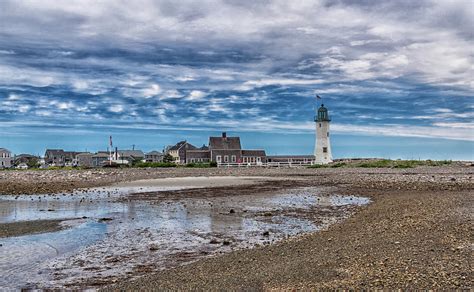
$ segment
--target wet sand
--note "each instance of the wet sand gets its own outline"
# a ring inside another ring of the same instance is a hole
[[[30,220],[31,227],[41,222],[36,218],[72,218],[81,215],[80,219],[68,221],[71,228],[57,232],[2,239],[3,247],[0,251],[0,268],[3,272],[0,286],[7,288],[48,289],[101,287],[121,280],[138,278],[153,271],[176,267],[201,259],[241,249],[271,244],[289,237],[319,230],[346,218],[360,206],[370,203],[368,198],[338,195],[335,189],[328,187],[311,187],[310,183],[285,180],[262,181],[254,180],[255,184],[243,185],[235,182],[248,183],[241,178],[218,178],[211,184],[203,179],[190,178],[164,179],[112,186],[108,188],[82,190],[80,194],[36,195],[3,198],[0,202],[0,220]],[[196,188],[196,181],[210,185],[229,184],[219,187]],[[134,193],[130,187],[146,190],[142,193]],[[21,254],[23,260],[18,262],[11,259]],[[171,188],[179,187],[179,190],[168,190]]]
[[[162,290],[279,290],[335,288],[346,289],[473,289],[473,268],[472,264],[474,231],[473,227],[474,194],[472,178],[473,168],[451,169],[434,168],[410,170],[361,171],[355,176],[343,170],[336,174],[322,173],[323,177],[315,175],[303,175],[309,184],[338,186],[342,193],[369,196],[374,202],[359,210],[353,216],[339,224],[330,226],[327,230],[289,239],[272,245],[254,249],[237,251],[221,256],[202,260],[182,267],[161,271],[151,272],[148,276],[135,280],[123,281],[104,290],[133,291],[139,289]]]
[[[0,238],[27,235],[49,232],[58,231],[66,227],[61,224],[64,220],[36,220],[34,221],[25,221],[5,223],[0,223]]]
[[[225,186],[248,185],[255,184],[262,181],[278,180],[278,178],[267,177],[249,176],[230,177],[228,176],[202,176],[198,177],[174,177],[150,179],[146,179],[116,183],[111,185],[111,187],[128,188],[151,188],[155,187],[162,188],[172,188],[176,187],[183,188],[188,188],[221,187]]]
[[[105,290],[125,290],[129,291],[148,289],[157,291],[168,290],[279,290],[335,288],[354,289],[473,289],[473,273],[472,260],[473,246],[472,211],[474,207],[472,190],[431,192],[393,191],[370,191],[375,202],[358,212],[343,223],[331,226],[328,230],[289,240],[266,247],[240,251],[214,258],[204,260],[182,267],[154,273],[135,281],[124,281]],[[359,189],[367,195],[367,190]]]
[[[127,196],[126,201],[147,202],[153,205],[166,197],[178,200],[188,196],[201,200],[217,196],[232,197],[239,193],[254,194],[309,187],[321,187],[336,190],[338,194],[368,197],[373,201],[370,205],[357,209],[350,218],[323,231],[292,237],[276,243],[250,249],[238,250],[219,256],[206,257],[190,264],[160,270],[160,266],[144,266],[105,290],[247,290],[335,288],[380,288],[443,289],[454,288],[472,289],[473,270],[471,262],[474,244],[473,219],[474,200],[473,167],[423,167],[412,169],[238,169],[184,170],[174,169],[167,172],[156,172],[115,174],[101,173],[102,179],[87,181],[88,174],[81,180],[69,180],[82,186],[113,185],[112,177],[137,177],[148,178],[186,176],[268,176],[280,178],[276,181],[230,187],[196,188],[185,190],[172,190],[156,193],[139,193]],[[35,190],[26,187],[28,183],[13,191],[30,193]],[[54,190],[54,186],[45,182],[43,189],[47,192]],[[113,281],[95,282],[100,287],[110,285]],[[304,218],[309,214],[299,211],[295,215],[299,218]],[[75,174],[62,174],[67,180]],[[83,287],[88,287],[91,283],[84,280]],[[189,255],[181,254],[184,263]],[[118,265],[128,262],[118,259]],[[136,274],[148,274],[136,279]],[[234,212],[244,212],[236,208]]]

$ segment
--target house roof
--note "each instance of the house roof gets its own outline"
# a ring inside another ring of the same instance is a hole
[[[29,154],[18,154],[20,155],[16,155],[15,158],[19,159],[20,158],[37,158],[36,156]],[[2,149],[4,148],[0,148],[0,152]]]
[[[145,154],[148,155],[162,155],[164,154],[158,151],[152,151]]]
[[[82,152],[68,151],[64,151],[64,153],[65,157],[70,158],[75,158],[76,156],[77,155],[81,153]]]
[[[55,156],[61,155],[65,155],[65,153],[63,149],[47,149],[45,152],[45,156],[49,154]]]
[[[138,150],[117,150],[118,154],[122,156],[135,157],[143,157],[145,156],[143,152],[144,151]]]
[[[265,150],[242,150],[242,156],[252,156],[259,157],[257,156],[263,157],[261,156],[266,156]]]
[[[95,154],[91,157],[96,158],[108,158],[109,156],[107,153],[103,152],[99,152]]]
[[[210,151],[206,150],[188,150],[187,149],[186,154],[187,159],[194,158],[210,158]]]
[[[185,141],[181,141],[176,144],[170,147],[168,150],[172,151],[173,150],[178,150],[187,142]]]
[[[271,156],[267,156],[267,158],[272,159],[314,159],[314,155],[273,155]]]
[[[171,146],[168,150],[169,151],[179,150],[183,147],[188,150],[192,150],[197,149],[194,145],[191,144],[186,141],[180,141],[175,145]]]
[[[209,140],[209,149],[215,150],[219,149],[220,150],[240,150],[241,148],[240,137],[210,137]]]
[[[4,148],[0,148],[0,152],[6,152],[11,153],[8,149]]]
[[[82,152],[84,153],[79,153],[75,156],[77,157],[78,156],[93,156],[93,154],[88,152]]]

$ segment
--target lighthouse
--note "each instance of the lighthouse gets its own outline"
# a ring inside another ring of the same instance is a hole
[[[315,117],[316,128],[315,147],[314,149],[315,161],[316,164],[326,164],[332,162],[332,155],[330,143],[329,130],[330,119],[329,117],[328,110],[322,103]]]

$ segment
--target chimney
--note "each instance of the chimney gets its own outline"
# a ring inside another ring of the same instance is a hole
[[[227,138],[226,132],[222,132],[222,138]]]

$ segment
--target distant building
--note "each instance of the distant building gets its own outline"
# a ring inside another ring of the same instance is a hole
[[[157,151],[152,151],[145,154],[145,161],[148,162],[163,162],[164,153]]]
[[[243,150],[241,146],[240,137],[228,137],[225,131],[220,137],[209,137],[209,148],[211,160],[220,163],[239,163],[254,164],[258,164],[262,163],[266,161],[266,154],[264,150]]]
[[[4,148],[0,148],[0,168],[10,168],[12,165],[12,161],[11,152],[8,150]]]
[[[75,159],[76,161],[76,165],[80,167],[92,167],[94,166],[93,162],[93,158],[94,154],[87,152],[83,152],[85,153],[81,153],[77,154]]]
[[[134,161],[141,161],[145,159],[145,154],[140,150],[118,150],[116,149],[113,154],[113,160],[118,162],[122,161],[126,161],[130,164]]]
[[[95,167],[101,167],[108,163],[110,160],[110,156],[108,152],[104,151],[100,151],[93,155],[92,156],[92,166]]]
[[[232,164],[243,163],[252,165],[259,164],[266,162],[266,154],[264,150],[246,150],[241,147],[240,137],[228,137],[224,131],[220,137],[209,137],[209,146],[202,145],[203,147],[186,151],[186,163],[197,163],[214,161],[220,164]]]
[[[76,159],[76,155],[80,153],[81,152],[69,151],[65,151],[62,149],[47,149],[45,152],[44,159],[46,164],[52,166],[73,166],[77,164]]]
[[[209,137],[209,148],[211,161],[214,161],[218,163],[242,163],[242,155],[240,137],[228,137],[226,133],[227,132],[223,132],[221,137]]]
[[[21,164],[31,165],[34,164],[39,164],[40,162],[40,158],[36,156],[28,154],[19,154],[14,157],[14,164],[15,166],[19,166]]]
[[[77,166],[77,161],[76,156],[82,152],[68,151],[64,151],[64,161],[65,159],[64,165],[67,166]]]
[[[314,155],[291,155],[283,156],[277,155],[275,156],[267,156],[267,162],[270,163],[280,163],[289,164],[294,163],[307,164],[311,164],[314,160]]]
[[[267,159],[265,150],[242,150],[242,163],[247,164],[257,164],[266,163]]]
[[[63,149],[47,149],[44,156],[45,164],[52,166],[64,166],[65,164],[65,153]]]
[[[170,154],[173,158],[175,163],[181,164],[185,164],[187,161],[187,151],[192,150],[198,150],[195,146],[191,144],[186,141],[181,141],[176,144],[177,145],[169,146],[167,147],[165,152],[166,154]]]
[[[186,153],[186,163],[206,163],[210,162],[210,151],[208,150],[204,150],[198,149],[196,150],[187,150]]]

